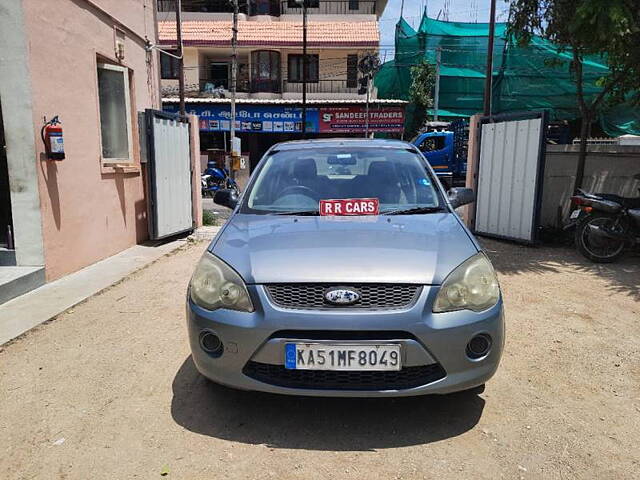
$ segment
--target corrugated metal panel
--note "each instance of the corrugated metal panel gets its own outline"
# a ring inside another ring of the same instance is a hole
[[[189,132],[189,123],[166,118],[152,114],[153,170],[152,177],[154,219],[154,238],[161,238],[185,231],[193,228],[192,211],[192,195]]]
[[[478,181],[475,230],[479,233],[528,242],[534,242],[538,187],[539,166],[543,118],[490,123],[482,125]]]

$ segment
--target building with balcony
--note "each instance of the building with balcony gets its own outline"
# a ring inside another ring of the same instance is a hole
[[[238,72],[236,85],[238,110],[236,128],[253,166],[267,148],[277,142],[297,138],[302,135],[303,49],[302,6],[295,0],[249,0],[242,3],[238,24]],[[378,20],[386,5],[387,0],[306,0],[308,17],[307,44],[307,137],[346,135],[363,135],[366,128],[366,95],[360,87],[359,61],[365,54],[379,52],[379,31]],[[231,78],[231,54],[232,22],[231,3],[225,0],[183,0],[182,30],[187,109],[201,117],[201,144],[203,148],[228,148],[226,132],[229,128],[229,89]],[[370,92],[369,130],[383,132],[402,131],[403,102],[390,100],[379,101],[373,86]],[[158,0],[158,22],[159,40],[164,49],[176,48],[175,0]],[[177,105],[178,77],[177,60],[163,54],[161,72],[164,109],[175,111]]]

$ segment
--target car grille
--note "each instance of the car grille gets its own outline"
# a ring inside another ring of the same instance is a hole
[[[364,340],[371,340],[375,341],[405,339],[419,341],[413,334],[404,331],[380,330],[371,331],[367,330],[280,330],[270,334],[269,339],[277,338],[279,339],[302,340],[335,340],[339,341]]]
[[[418,297],[421,291],[421,286],[408,284],[268,284],[266,289],[274,304],[282,308],[301,309],[370,309],[374,310],[391,309],[400,309],[412,305]],[[355,289],[360,293],[360,298],[355,304],[346,306],[344,305],[338,306],[330,304],[325,301],[324,294],[327,288],[342,286]]]
[[[281,365],[267,364],[249,361],[242,372],[249,377],[262,382],[276,386],[301,389],[365,391],[392,390],[400,390],[413,388],[429,384],[445,377],[446,373],[439,363],[429,365],[405,367],[398,371],[332,371],[310,370],[290,370]]]

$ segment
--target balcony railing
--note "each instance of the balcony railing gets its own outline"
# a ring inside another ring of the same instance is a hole
[[[252,79],[250,83],[250,93],[281,93],[282,91],[281,81],[277,80]]]
[[[309,14],[376,14],[376,0],[306,0],[308,4],[307,10]],[[294,0],[249,0],[240,3],[240,12],[252,15],[264,15],[279,16],[283,14],[302,14],[302,7]],[[233,12],[232,2],[225,0],[182,0],[182,8],[183,12],[229,13]],[[175,12],[176,0],[157,0],[157,7],[159,12]]]
[[[348,14],[376,14],[376,0],[305,0],[308,2],[307,11],[310,14],[337,14],[341,15]],[[302,14],[302,7],[294,0],[281,0],[281,14]]]
[[[227,0],[182,0],[182,11],[187,12],[223,13],[233,13],[233,3]],[[176,0],[157,0],[157,7],[159,12],[175,12],[176,4]],[[246,2],[240,2],[240,13],[246,13],[246,7],[242,4]]]
[[[200,79],[200,93],[211,93],[217,91],[221,86],[223,90],[228,90],[228,82],[222,82],[209,79]],[[248,80],[238,79],[236,83],[236,92],[245,93],[249,92],[249,84]]]
[[[255,79],[250,81],[245,79],[238,79],[236,90],[239,93],[293,93],[302,95],[303,84],[298,82],[293,82],[274,80],[269,80]],[[317,82],[307,82],[307,94],[343,94],[358,95],[358,87],[351,82],[344,79],[336,80],[321,80]],[[200,79],[199,84],[189,84],[185,85],[186,92],[190,95],[201,96],[228,97],[229,93],[225,86],[215,81],[207,79]],[[178,95],[178,86],[176,82],[169,85],[163,84],[162,89],[162,95]],[[224,87],[221,89],[216,87]]]
[[[358,88],[354,83],[344,79],[339,79],[335,80],[320,80],[316,82],[307,82],[307,93],[332,93],[353,94],[357,94]],[[298,93],[302,94],[303,88],[303,84],[300,82],[293,82],[283,81],[283,91],[287,93]]]

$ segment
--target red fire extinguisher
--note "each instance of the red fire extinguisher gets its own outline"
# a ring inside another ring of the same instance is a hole
[[[41,130],[41,137],[44,144],[47,158],[53,160],[63,160],[65,157],[63,136],[63,132],[61,124],[57,115],[44,124]]]

